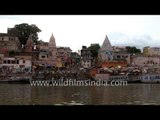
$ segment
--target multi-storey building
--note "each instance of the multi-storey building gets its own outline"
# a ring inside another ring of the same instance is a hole
[[[63,65],[65,65],[65,64],[70,62],[71,51],[73,51],[69,48],[71,47],[57,47],[57,57],[61,59]]]
[[[114,53],[127,53],[126,48],[125,46],[112,46],[112,49]]]
[[[11,51],[20,51],[21,49],[21,44],[18,38],[19,37],[9,35],[6,33],[0,33],[0,53],[4,53],[3,54],[7,53]]]
[[[160,56],[149,56],[141,55],[137,55],[133,57],[132,60],[131,64],[133,65],[142,66],[140,67],[147,66],[159,66],[160,64]]]
[[[32,65],[31,56],[16,56],[12,58],[12,57],[7,58],[9,57],[4,57],[2,61],[1,67],[3,71],[13,72],[14,71],[24,71],[25,70],[29,72],[30,70],[31,72]]]
[[[81,55],[81,66],[85,68],[88,68],[92,66],[92,62],[93,60],[91,50],[85,46],[82,46]]]
[[[156,55],[160,56],[160,47],[151,47],[147,46],[143,48],[143,54],[146,55],[153,56],[151,55]]]

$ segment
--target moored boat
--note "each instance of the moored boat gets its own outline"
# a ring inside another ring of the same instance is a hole
[[[20,76],[22,77],[14,76],[3,76],[2,78],[1,76],[0,83],[23,83],[21,84],[26,83],[24,84],[28,83],[29,84],[31,79],[33,78],[30,76]]]
[[[107,73],[106,74],[100,73],[98,74],[96,74],[94,78],[94,80],[105,80],[109,82],[114,81],[127,81],[129,83],[141,83],[139,75],[125,75],[127,74],[119,75],[111,75]]]
[[[160,83],[160,74],[144,74],[140,76],[140,79],[142,83]]]

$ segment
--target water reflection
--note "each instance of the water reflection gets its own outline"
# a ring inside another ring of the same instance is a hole
[[[30,85],[24,84],[0,84],[0,105],[77,105],[125,105],[129,104],[134,105],[143,105],[143,104],[147,105],[154,104],[159,105],[160,103],[160,84],[130,84],[127,86],[121,86],[115,87],[117,86],[103,87],[72,87],[74,86],[69,87],[65,86],[66,87],[31,87]]]
[[[0,84],[0,105],[27,105],[31,104],[31,91],[30,87],[31,89],[30,85],[26,85],[22,84],[23,85],[9,84]]]

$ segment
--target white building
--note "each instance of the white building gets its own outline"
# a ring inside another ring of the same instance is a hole
[[[159,66],[160,64],[160,57],[158,56],[144,56],[140,55],[142,56],[134,56],[132,59],[132,63],[133,65],[142,66],[140,67],[145,66]]]
[[[131,61],[130,57],[130,54],[124,53],[114,53],[113,56],[113,60],[118,61],[127,61],[127,62],[129,65]]]
[[[4,70],[9,70],[10,72],[13,71],[17,70],[24,71],[22,70],[31,71],[32,64],[31,60],[31,56],[15,56],[15,58],[4,57],[2,61],[1,68]]]
[[[126,53],[127,51],[126,50],[126,46],[112,46],[113,51],[117,53]]]
[[[19,60],[19,68],[26,69],[28,69],[30,72],[31,70],[32,65],[31,56],[15,56],[15,59]]]
[[[84,58],[81,62],[81,66],[85,68],[87,68],[91,67],[92,63],[91,65],[91,60],[84,60]]]

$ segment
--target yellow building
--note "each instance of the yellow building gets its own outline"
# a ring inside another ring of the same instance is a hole
[[[149,48],[151,47],[147,46],[143,48],[143,54],[145,55],[149,55]]]
[[[144,47],[143,50],[143,54],[146,55],[152,56],[156,55],[160,56],[160,47],[152,47],[146,46],[148,47]]]
[[[60,58],[57,58],[56,61],[56,67],[60,67],[59,68],[63,66],[62,62]]]

